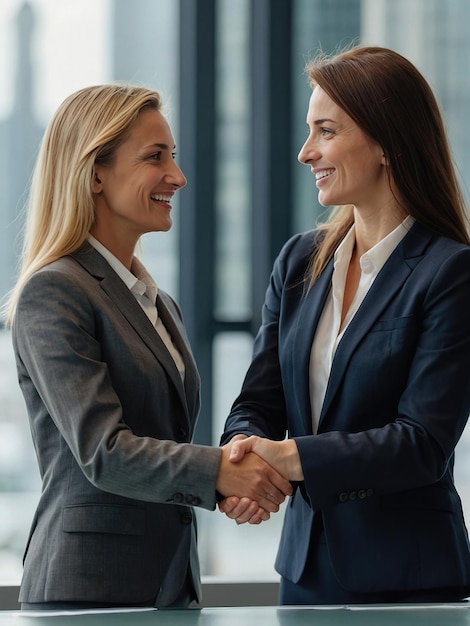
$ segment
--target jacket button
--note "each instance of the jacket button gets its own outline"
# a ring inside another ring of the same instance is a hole
[[[350,492],[348,497],[350,501],[352,501],[356,500],[357,496],[357,492],[355,491],[351,491],[353,492]]]
[[[373,495],[373,489],[369,489],[371,488],[367,489],[366,494],[369,497]]]
[[[177,503],[179,503],[183,501],[183,494],[182,494],[178,492],[173,495],[173,501]]]
[[[201,500],[200,499],[198,496],[194,496],[190,494],[189,494],[185,496],[185,501],[188,505],[197,506],[199,505]]]
[[[360,499],[365,499],[367,496],[366,491],[364,490],[359,490],[357,494]]]
[[[342,504],[343,503],[347,501],[348,501],[348,493],[346,492],[342,492],[339,496],[339,500]]]
[[[185,512],[181,513],[180,517],[182,525],[188,525],[192,523],[192,518],[193,520],[192,513],[188,511]]]

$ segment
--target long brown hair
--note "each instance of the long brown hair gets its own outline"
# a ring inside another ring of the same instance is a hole
[[[465,204],[456,176],[439,105],[428,83],[412,63],[396,52],[382,47],[359,46],[331,57],[321,54],[307,64],[306,69],[312,89],[318,86],[340,107],[347,113],[362,130],[381,146],[386,160],[389,180],[393,180],[399,202],[407,213],[432,231],[463,243],[470,244]],[[309,274],[311,283],[316,279],[331,258],[337,246],[353,222],[353,209],[345,206],[336,208],[327,222],[319,227],[323,232],[312,256]]]

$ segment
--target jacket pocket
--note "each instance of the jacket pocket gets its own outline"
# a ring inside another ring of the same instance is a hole
[[[408,315],[408,316],[392,318],[387,318],[378,320],[371,329],[371,332],[378,332],[391,331],[410,327],[415,329],[416,325],[416,320],[414,315]]]
[[[145,521],[146,515],[144,509],[130,507],[126,506],[114,505],[88,504],[90,505],[73,505],[64,507],[62,527],[64,532],[73,533],[105,533],[127,535],[145,535]]]

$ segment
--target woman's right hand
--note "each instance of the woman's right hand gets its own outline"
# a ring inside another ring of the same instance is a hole
[[[238,463],[248,454],[252,452],[262,458],[283,476],[290,481],[303,481],[304,477],[296,443],[293,439],[287,439],[280,441],[276,441],[256,436],[252,436],[244,439],[238,438],[232,440],[233,442],[230,452],[230,461],[234,463]]]

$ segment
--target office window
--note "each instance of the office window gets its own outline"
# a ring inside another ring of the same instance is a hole
[[[11,287],[21,243],[21,210],[40,137],[53,111],[70,92],[87,85],[115,80],[143,83],[161,91],[178,148],[179,142],[178,24],[180,7],[194,0],[152,0],[0,0],[0,298]],[[306,133],[305,117],[310,93],[303,64],[320,47],[329,53],[353,40],[389,46],[413,60],[433,85],[442,105],[456,161],[468,197],[470,126],[467,121],[470,96],[470,79],[466,66],[470,50],[470,36],[466,27],[470,16],[470,4],[463,0],[285,0],[292,8],[291,86],[292,112],[292,153],[279,155],[292,177],[292,203],[282,210],[293,212],[293,232],[312,228],[321,212],[310,171],[295,160]],[[253,0],[217,0],[216,5],[216,178],[216,251],[214,319],[239,324],[260,313],[252,310],[252,282],[251,243],[258,233],[252,233],[250,102],[251,76],[250,40]],[[40,487],[24,404],[17,382],[9,332],[0,329],[0,582],[20,582],[21,559]],[[260,527],[238,526],[218,513],[198,511],[202,575],[249,580],[276,580],[273,564],[282,524],[282,512]],[[212,346],[213,376],[212,443],[217,446],[227,412],[239,391],[250,358],[253,337],[246,329],[216,333]],[[149,235],[142,239],[142,259],[159,285],[177,297],[180,254],[177,222],[184,219],[184,206],[175,206],[175,225],[169,233]],[[457,449],[456,470],[457,483],[470,524],[470,432],[467,428]],[[205,2],[197,3],[203,12]],[[281,233],[286,240],[291,232]]]
[[[250,220],[250,161],[249,156],[250,148],[249,35],[249,0],[219,0],[216,5],[217,30],[216,35],[216,70],[217,144],[216,227],[217,236],[216,247],[216,317],[232,321],[248,317],[251,311],[250,292],[250,247],[251,243]]]

